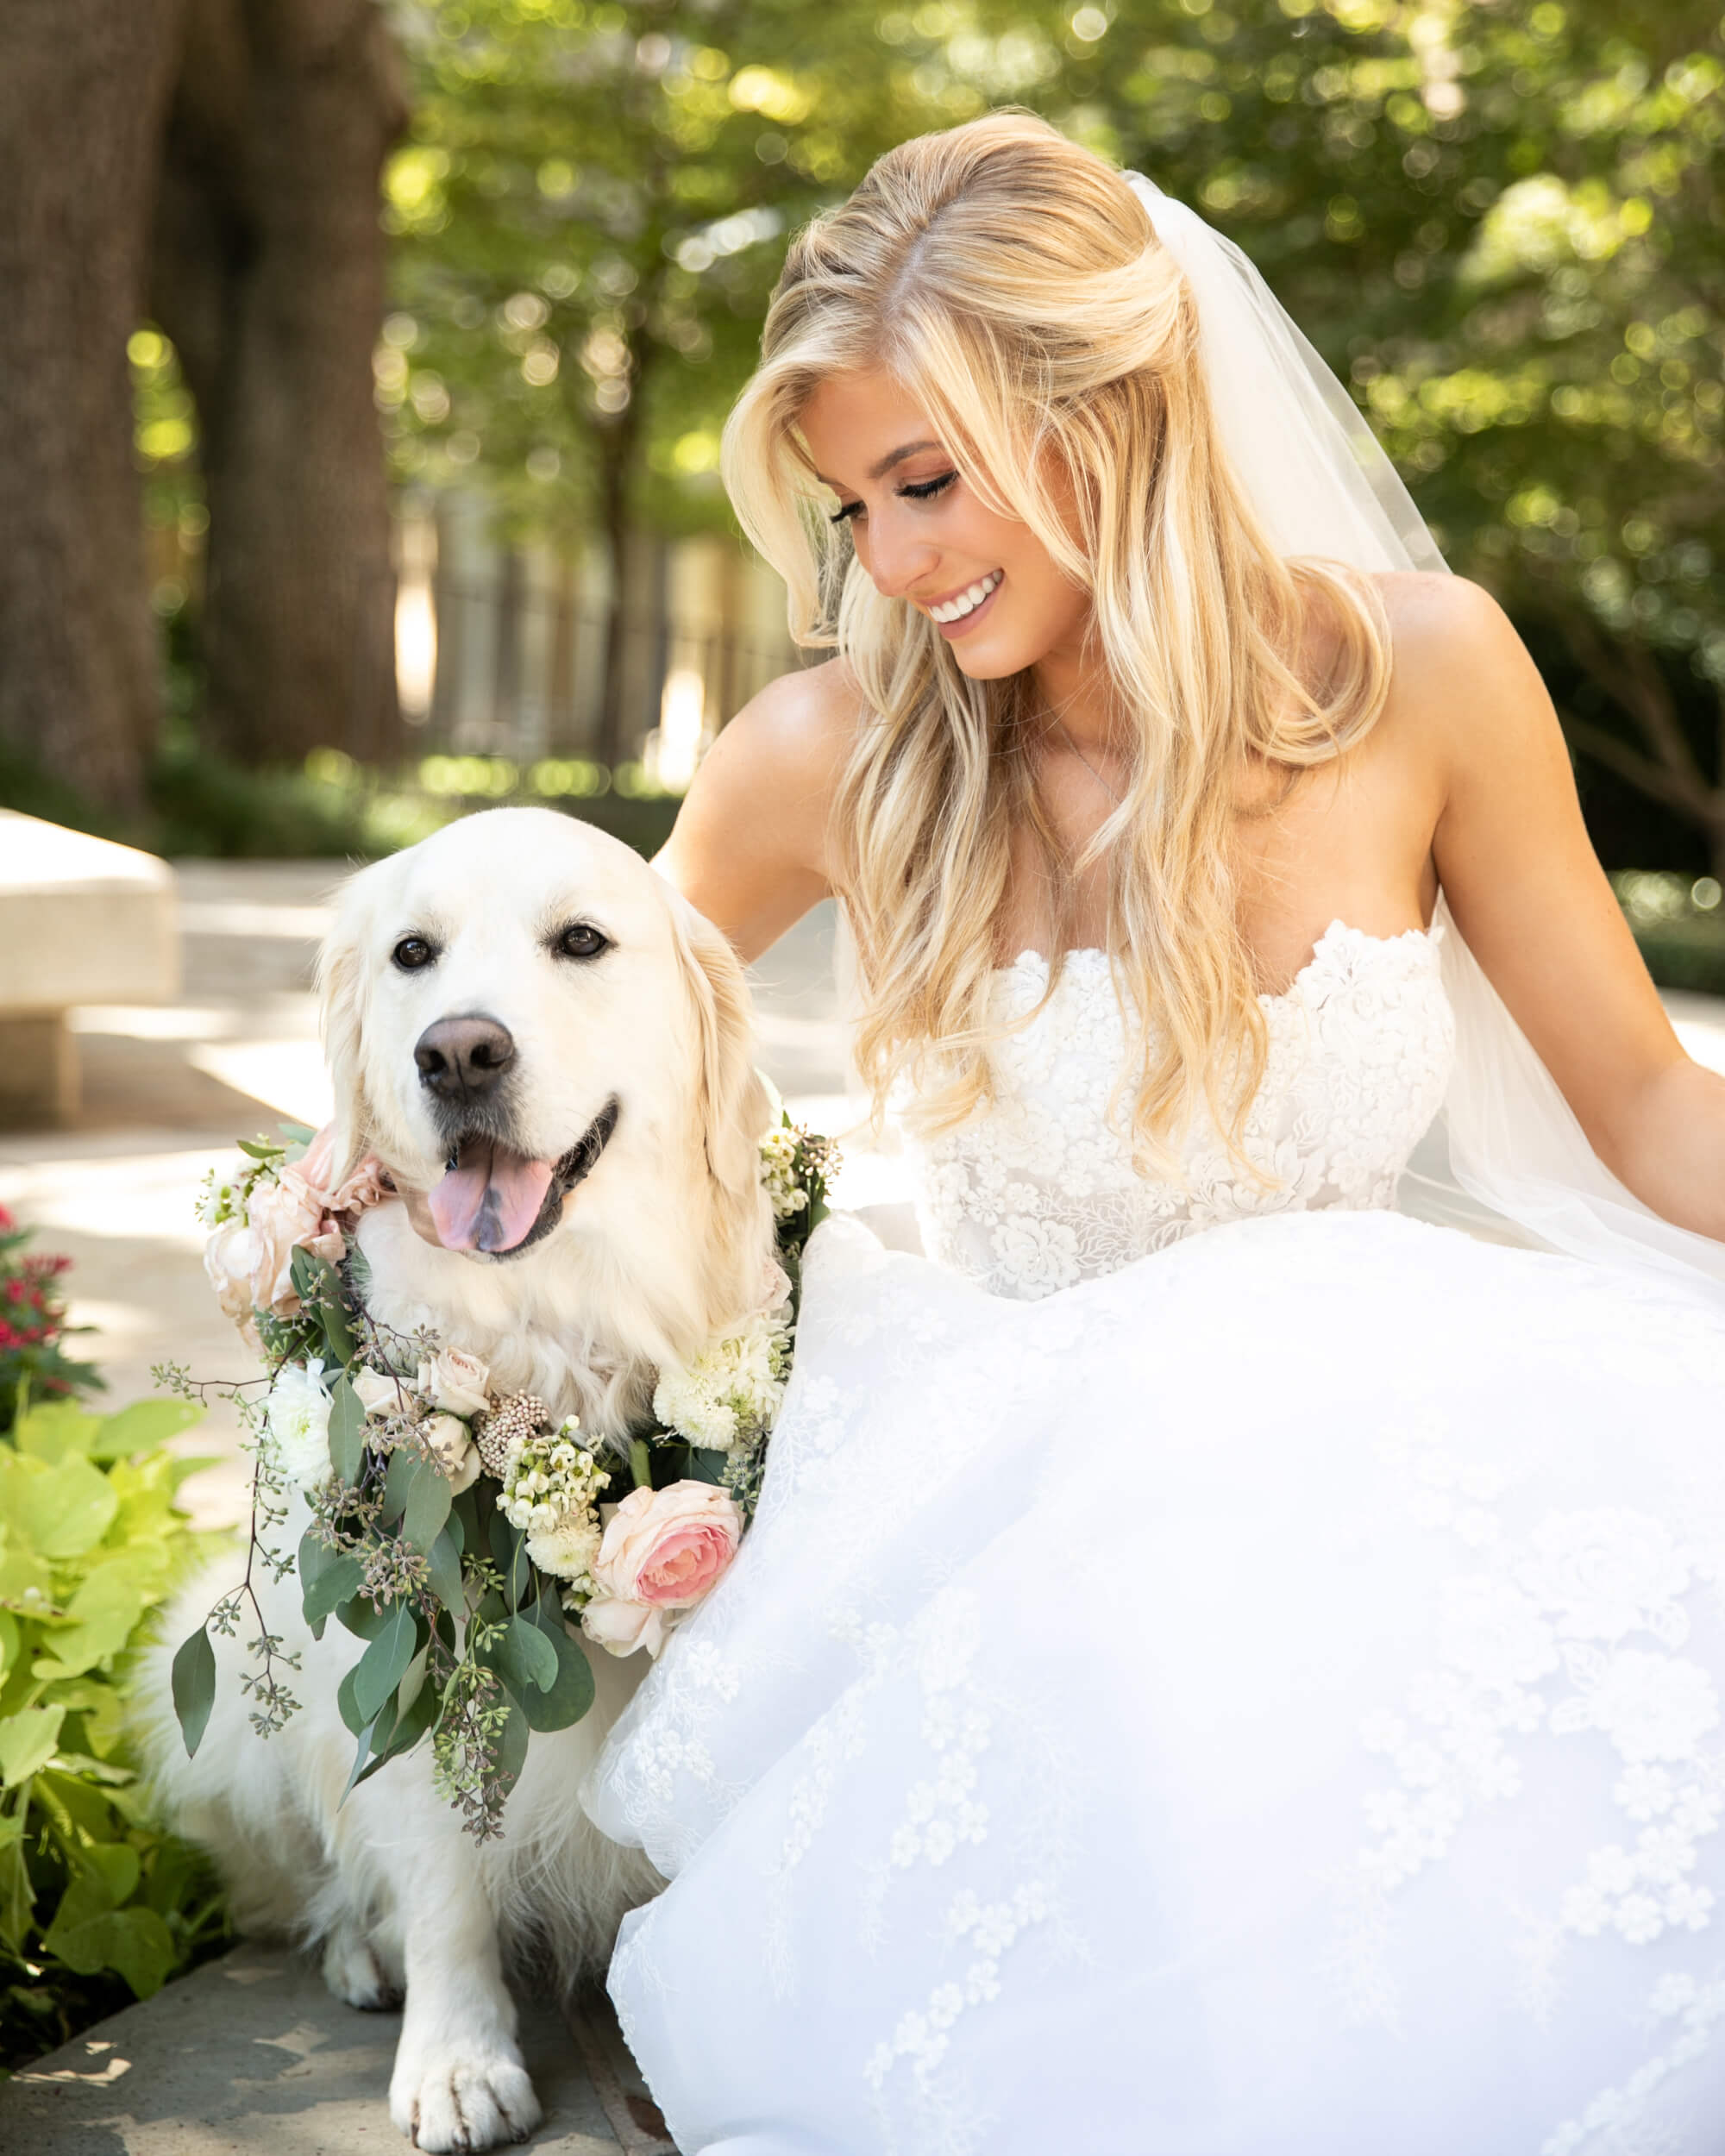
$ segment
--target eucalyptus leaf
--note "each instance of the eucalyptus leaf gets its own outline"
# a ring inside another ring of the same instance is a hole
[[[392,1606],[380,1629],[369,1644],[354,1670],[354,1704],[362,1724],[370,1723],[393,1694],[417,1649],[417,1626],[412,1607],[405,1601]]]
[[[412,1479],[402,1515],[402,1533],[405,1539],[417,1549],[429,1551],[450,1513],[453,1495],[448,1479],[434,1461],[421,1458],[414,1463],[418,1471]]]
[[[355,1736],[368,1738],[370,1719],[360,1714],[356,1702],[355,1682],[358,1666],[357,1663],[345,1673],[338,1686],[336,1697],[338,1708],[344,1724]]]
[[[530,1690],[547,1690],[556,1682],[559,1672],[558,1657],[549,1637],[526,1614],[517,1612],[499,1645],[499,1662],[512,1689],[524,1702]]]
[[[547,1689],[530,1691],[522,1702],[530,1728],[536,1733],[547,1733],[566,1727],[582,1719],[593,1703],[595,1693],[595,1679],[585,1650],[561,1626],[555,1635],[541,1627],[539,1637],[549,1641],[558,1661],[556,1681]]]
[[[253,1141],[240,1139],[235,1141],[238,1149],[254,1161],[267,1162],[278,1157],[283,1148],[266,1141]]]
[[[188,1755],[194,1758],[205,1730],[214,1700],[216,1672],[214,1651],[205,1627],[201,1625],[176,1651],[171,1671],[172,1696]]]
[[[450,1531],[459,1525],[451,1516],[432,1542],[428,1555],[428,1580],[431,1589],[446,1608],[464,1613],[465,1597],[459,1547]]]
[[[689,1479],[716,1486],[723,1486],[730,1456],[724,1451],[713,1449],[690,1447],[687,1472]]]
[[[329,1437],[331,1460],[339,1478],[346,1486],[354,1487],[359,1481],[363,1458],[363,1438],[366,1419],[364,1409],[345,1372],[337,1378],[332,1388]]]
[[[332,1552],[332,1561],[320,1570],[314,1579],[303,1583],[303,1611],[307,1623],[319,1629],[329,1615],[357,1592],[365,1576],[365,1567],[356,1557]]]
[[[430,1464],[410,1447],[403,1445],[397,1448],[390,1456],[386,1470],[382,1499],[382,1517],[387,1522],[394,1522],[403,1516],[414,1482]]]

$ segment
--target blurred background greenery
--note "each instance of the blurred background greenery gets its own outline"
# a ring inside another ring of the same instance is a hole
[[[786,236],[895,140],[1013,102],[1189,197],[1248,251],[1370,416],[1456,567],[1499,594],[1539,658],[1565,719],[1594,839],[1666,979],[1725,987],[1725,592],[1720,531],[1725,393],[1725,198],[1718,172],[1725,59],[1719,0],[932,0],[918,7],[781,0],[16,0],[0,23],[0,179],[22,211],[0,241],[13,298],[0,353],[0,800],[183,852],[369,854],[409,841],[462,805],[513,798],[558,800],[646,845],[662,831],[703,744],[762,680],[791,663],[776,586],[735,536],[715,472],[719,423],[750,361]]]

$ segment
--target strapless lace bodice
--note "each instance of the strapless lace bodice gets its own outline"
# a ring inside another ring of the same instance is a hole
[[[1184,1150],[1184,1185],[1140,1177],[1106,1111],[1125,1053],[1124,1029],[1107,954],[1092,949],[1073,951],[1045,1007],[994,1050],[995,1094],[960,1126],[924,1143],[912,1142],[925,1250],[998,1294],[1030,1300],[1122,1266],[1178,1238],[1235,1219],[1293,1209],[1388,1207],[1408,1156],[1440,1107],[1454,1056],[1454,1023],[1440,979],[1438,931],[1377,937],[1333,922],[1288,992],[1260,998],[1269,1031],[1269,1067],[1245,1125],[1245,1150],[1274,1181],[1266,1187],[1241,1171],[1213,1124],[1195,1126]],[[1032,1011],[1047,985],[1047,961],[1029,951],[994,976],[995,1015],[1007,1020]]]

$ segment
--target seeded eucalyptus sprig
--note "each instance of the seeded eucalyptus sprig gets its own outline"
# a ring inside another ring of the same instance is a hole
[[[738,1376],[728,1447],[706,1445],[663,1418],[609,1449],[552,1422],[543,1403],[521,1393],[459,1415],[441,1405],[436,1377],[441,1343],[426,1331],[404,1337],[380,1325],[366,1307],[368,1270],[350,1235],[339,1265],[303,1246],[291,1257],[292,1296],[250,1317],[267,1369],[261,1399],[242,1386],[198,1386],[180,1370],[163,1374],[178,1391],[237,1400],[256,1460],[246,1575],[175,1656],[172,1690],[188,1752],[198,1749],[214,1699],[217,1669],[209,1634],[235,1636],[248,1606],[258,1627],[248,1648],[256,1666],[242,1677],[259,1734],[273,1734],[298,1708],[284,1677],[298,1664],[267,1623],[254,1578],[297,1574],[305,1623],[318,1639],[332,1618],[365,1645],[338,1688],[337,1706],[355,1744],[345,1793],[429,1738],[437,1786],[481,1841],[496,1835],[532,1737],[578,1721],[595,1695],[592,1669],[568,1621],[593,1589],[585,1565],[599,1542],[599,1494],[697,1481],[722,1485],[751,1516],[764,1472],[772,1418],[788,1362],[807,1239],[824,1215],[837,1150],[784,1119],[762,1145],[762,1175],[775,1214],[778,1259],[791,1288],[787,1306],[711,1352],[719,1394],[746,1351],[768,1357],[768,1375]],[[254,1187],[280,1179],[311,1134],[247,1144],[248,1168],[205,1194],[204,1217],[214,1227],[244,1224]],[[292,1393],[301,1420],[293,1446],[310,1443],[320,1471],[301,1485],[310,1520],[294,1551],[279,1546],[289,1509],[282,1430]],[[562,1540],[533,1541],[549,1490],[579,1507]],[[308,1427],[327,1411],[325,1437]]]

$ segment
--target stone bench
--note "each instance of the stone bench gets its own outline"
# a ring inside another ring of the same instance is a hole
[[[0,1128],[67,1124],[80,1106],[77,1050],[66,1013],[78,1005],[170,1001],[179,993],[179,954],[174,874],[167,863],[145,853],[10,811],[0,810]]]

